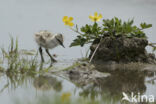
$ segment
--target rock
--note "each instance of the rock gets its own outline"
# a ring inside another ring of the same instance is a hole
[[[148,40],[143,38],[136,38],[138,37],[129,38],[122,36],[120,37],[115,37],[117,38],[111,37],[104,37],[101,41],[100,45],[94,56],[93,61],[99,61],[99,60],[103,62],[112,61],[114,61],[118,63],[124,63],[135,62],[152,63],[156,64],[156,59],[154,54],[148,54],[145,49],[148,44]],[[90,48],[91,52],[89,57],[91,57],[98,44],[100,40],[98,39],[96,39],[93,43]]]
[[[67,71],[66,73],[68,78],[72,81],[80,85],[81,86],[87,85],[92,83],[96,83],[97,79],[105,78],[106,77],[110,75],[109,73],[105,73],[97,71],[94,66],[90,64],[83,63],[78,66],[72,69]]]

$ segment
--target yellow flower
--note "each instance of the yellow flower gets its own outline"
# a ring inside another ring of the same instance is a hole
[[[74,24],[73,21],[72,23],[73,17],[64,16],[62,20],[63,20],[64,24],[71,27],[75,25]]]
[[[65,93],[63,93],[61,97],[61,101],[63,102],[71,100],[70,99],[71,93],[69,92]]]
[[[101,17],[102,19],[102,14],[97,15],[99,14],[96,12],[95,11],[94,16],[89,15],[91,16],[88,17],[92,20],[91,21],[95,22],[100,21]]]

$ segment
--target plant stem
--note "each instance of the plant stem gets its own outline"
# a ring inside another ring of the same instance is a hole
[[[100,45],[102,38],[102,36],[100,40],[100,41],[97,46],[92,55],[89,61],[90,64],[96,52]]]
[[[156,77],[152,79],[147,81],[148,82],[150,82],[156,80]]]
[[[155,47],[156,47],[155,44],[156,46],[156,43],[149,43],[148,45],[152,47]]]
[[[79,31],[72,28],[70,28],[71,30],[81,35],[83,35],[83,34],[79,32]]]

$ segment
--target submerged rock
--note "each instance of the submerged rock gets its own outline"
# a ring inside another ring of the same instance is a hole
[[[115,37],[117,38],[111,37],[106,37],[102,39],[99,48],[97,50],[93,59],[94,63],[96,61],[109,62],[111,61],[119,63],[139,62],[154,64],[156,63],[156,59],[154,54],[148,53],[147,53],[146,49],[145,49],[148,44],[148,40],[143,38],[136,38],[138,37],[128,38],[123,36],[121,37]],[[90,57],[91,57],[98,44],[100,40],[101,39],[96,39],[90,47],[91,51]]]

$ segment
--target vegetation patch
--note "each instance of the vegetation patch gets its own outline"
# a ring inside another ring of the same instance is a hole
[[[43,74],[43,71],[47,72],[47,69],[39,70],[38,69],[42,68],[42,64],[38,62],[37,55],[38,57],[38,52],[37,52],[33,50],[20,50],[18,47],[18,39],[14,40],[12,36],[11,39],[10,37],[11,41],[10,45],[8,49],[2,48],[1,49],[2,56],[0,65],[1,65],[0,69],[7,73],[24,74],[32,74],[32,73],[36,74],[42,72]]]
[[[91,45],[90,61],[88,62],[91,62],[93,58],[96,59],[98,59],[98,57],[96,57],[96,54],[98,54],[100,58],[103,54],[107,55],[104,51],[106,51],[112,48],[113,46],[113,49],[108,53],[114,53],[110,55],[113,55],[115,59],[115,60],[112,61],[120,61],[120,59],[124,58],[122,54],[126,57],[129,56],[127,57],[135,58],[133,57],[138,55],[133,52],[134,51],[125,51],[120,52],[120,48],[119,47],[123,48],[123,50],[127,50],[127,48],[123,47],[126,43],[127,40],[131,40],[127,44],[128,49],[133,47],[128,47],[128,44],[133,44],[134,47],[134,48],[138,45],[140,45],[140,43],[138,44],[134,44],[138,42],[133,41],[135,40],[137,41],[139,39],[145,41],[145,44],[142,45],[148,44],[144,47],[144,51],[146,46],[151,46],[155,52],[156,48],[156,44],[154,43],[149,43],[147,40],[147,36],[144,30],[152,27],[152,24],[148,24],[144,22],[142,23],[138,26],[134,25],[134,20],[132,19],[127,20],[129,21],[123,21],[120,19],[116,17],[115,17],[111,19],[103,19],[102,24],[98,23],[102,18],[102,14],[98,14],[96,11],[92,17],[90,14],[89,18],[94,22],[92,25],[88,24],[79,28],[78,29],[78,25],[75,25],[75,28],[73,28],[74,24],[72,21],[74,17],[70,17],[64,16],[63,21],[65,24],[66,25],[67,25],[75,32],[79,34],[77,36],[70,45],[70,47],[76,46],[80,46],[82,47],[86,44],[90,43],[93,45]],[[95,45],[96,45],[94,49],[92,48],[94,44]],[[106,41],[108,37],[110,41]],[[132,61],[133,63],[133,60],[127,60],[130,62]],[[133,53],[135,54],[131,56],[131,53]],[[98,53],[95,53],[99,51],[102,51],[100,52]],[[109,61],[111,60],[107,60],[105,61]],[[121,39],[120,40],[120,41],[117,40]],[[98,48],[101,47],[101,49]],[[130,53],[130,54],[127,53],[131,52]],[[94,58],[95,55],[96,58]],[[130,42],[135,42],[133,43]],[[109,46],[107,47],[104,46]],[[67,22],[68,20],[68,24]]]

